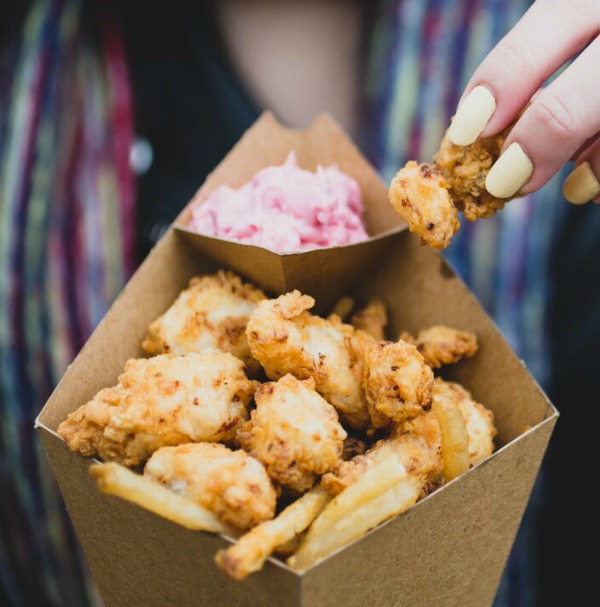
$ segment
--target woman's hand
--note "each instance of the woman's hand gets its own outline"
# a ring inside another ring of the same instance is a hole
[[[600,0],[537,0],[517,24],[490,53],[473,75],[464,93],[449,131],[449,138],[454,144],[465,145],[472,143],[480,134],[484,137],[494,135],[510,124],[527,104],[531,102],[516,123],[504,145],[503,152],[487,176],[486,187],[491,194],[500,198],[508,198],[519,192],[523,194],[539,189],[571,158],[576,158],[576,167],[566,180],[563,190],[565,197],[572,203],[581,204],[593,199],[600,203],[600,10]],[[548,86],[540,90],[542,83],[579,52],[577,58]]]

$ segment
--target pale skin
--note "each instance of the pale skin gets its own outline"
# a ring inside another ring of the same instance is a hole
[[[461,120],[462,127],[476,136],[487,137],[496,135],[516,118],[526,105],[530,104],[516,123],[503,148],[503,154],[490,173],[495,173],[487,186],[491,193],[501,198],[530,193],[540,188],[570,160],[574,159],[577,169],[567,180],[565,195],[572,202],[600,201],[600,80],[597,76],[600,63],[600,0],[537,0],[514,27],[487,56],[472,76],[459,103],[459,108],[473,90],[483,86],[492,102],[467,111]],[[358,2],[337,0],[281,0],[271,2],[224,0],[217,5],[225,42],[234,65],[257,102],[273,109],[289,126],[304,127],[322,110],[330,111],[351,134],[356,128],[360,78],[360,50],[362,14]],[[574,58],[572,63],[547,87],[541,88],[547,78]]]

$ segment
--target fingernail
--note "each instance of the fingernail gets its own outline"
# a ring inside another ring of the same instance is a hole
[[[517,142],[513,143],[505,150],[494,164],[487,175],[485,183],[486,189],[492,196],[499,198],[509,198],[516,194],[529,179],[533,172],[533,164],[527,155]]]
[[[600,194],[600,183],[594,174],[589,163],[585,162],[576,167],[569,175],[565,181],[563,187],[563,195],[571,204],[584,204],[590,201]]]
[[[463,146],[471,144],[475,141],[484,129],[495,111],[496,107],[495,99],[490,90],[480,84],[471,91],[459,106],[453,119],[448,131],[448,136],[451,142],[456,145]]]

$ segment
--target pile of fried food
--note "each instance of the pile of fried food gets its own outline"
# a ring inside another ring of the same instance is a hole
[[[384,303],[374,299],[353,314],[354,301],[343,297],[327,319],[311,314],[314,299],[295,290],[272,299],[231,272],[194,278],[170,308],[151,324],[142,346],[153,357],[129,360],[115,387],[105,388],[67,417],[57,431],[73,451],[105,461],[89,467],[101,490],[130,501],[190,529],[221,533],[237,541],[216,555],[216,564],[237,581],[260,569],[268,556],[277,551],[297,572],[305,570],[485,459],[493,452],[495,431],[492,413],[475,401],[463,387],[434,377],[434,370],[475,354],[478,345],[474,334],[442,326],[427,328],[415,336],[403,332],[395,342],[385,340],[387,315]]]
[[[452,143],[446,134],[434,159],[434,163],[418,163],[410,160],[396,175],[390,185],[389,196],[391,204],[408,225],[410,231],[418,235],[423,243],[434,249],[441,250],[447,248],[460,227],[457,211],[462,211],[468,221],[491,217],[510,200],[497,198],[488,193],[485,187],[486,177],[492,166],[499,157],[504,143],[514,123],[495,136],[477,140],[468,146],[459,146]]]

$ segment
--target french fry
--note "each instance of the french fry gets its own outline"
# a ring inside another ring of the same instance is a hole
[[[345,320],[352,310],[354,306],[354,300],[347,296],[342,296],[337,302],[334,306],[331,312],[332,316],[334,314],[338,316],[343,321]]]
[[[224,551],[219,551],[215,558],[217,565],[221,568],[231,577],[237,580],[242,580],[250,574],[262,568],[265,560],[277,547],[293,540],[297,534],[305,530],[319,514],[332,497],[318,484],[285,509],[274,519],[261,523],[239,538],[236,544]]]
[[[105,463],[90,465],[90,475],[96,479],[99,488],[102,492],[114,495],[131,502],[151,512],[189,529],[207,531],[236,537],[237,532],[227,525],[221,522],[212,512],[190,500],[173,492],[155,481],[133,472],[127,468],[115,463]]]
[[[433,399],[433,409],[441,431],[441,444],[444,478],[446,483],[461,475],[469,469],[469,438],[464,418],[459,407],[454,406],[442,399]]]
[[[357,539],[382,522],[404,511],[416,502],[421,490],[421,483],[416,477],[408,475],[402,463],[393,458],[389,458],[374,466],[335,498],[329,504],[311,526],[298,551],[287,562],[292,568],[302,571],[307,569],[345,545]]]

